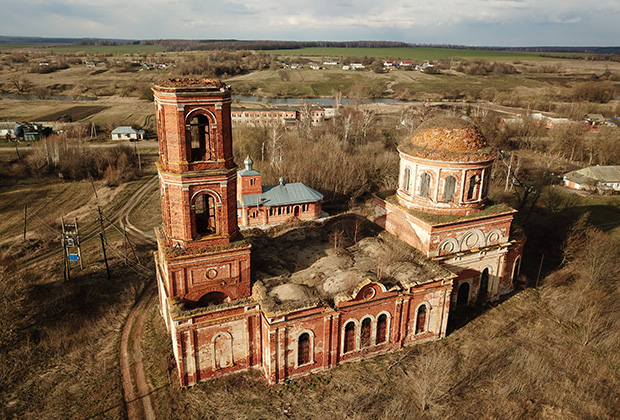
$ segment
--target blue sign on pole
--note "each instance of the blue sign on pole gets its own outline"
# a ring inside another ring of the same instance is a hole
[[[79,259],[79,255],[77,254],[69,254],[69,260],[72,261],[78,261]]]

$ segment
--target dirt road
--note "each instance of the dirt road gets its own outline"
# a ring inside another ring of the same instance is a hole
[[[153,272],[153,278],[148,283],[143,293],[132,309],[123,327],[120,348],[120,360],[124,397],[127,408],[128,420],[141,419],[154,420],[156,417],[150,396],[151,390],[147,380],[142,361],[141,340],[141,334],[149,310],[156,301],[155,277]],[[140,230],[129,222],[129,215],[143,197],[158,180],[158,176],[154,176],[138,189],[122,208],[116,214],[113,220],[118,221],[125,225],[127,231],[132,237],[150,243],[156,243],[152,235]]]

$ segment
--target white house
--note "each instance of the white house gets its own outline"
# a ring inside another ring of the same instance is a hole
[[[144,138],[144,130],[137,130],[130,126],[123,126],[115,128],[112,132],[112,140],[140,140]]]
[[[599,193],[616,193],[620,192],[620,166],[591,166],[565,174],[563,178],[565,186],[579,190],[598,190]]]

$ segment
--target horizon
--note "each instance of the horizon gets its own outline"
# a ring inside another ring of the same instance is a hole
[[[0,34],[0,43],[65,44],[69,44],[84,41],[90,41],[97,42],[101,41],[112,42],[120,44],[138,42],[176,41],[221,42],[275,42],[306,43],[361,43],[366,42],[406,44],[394,48],[434,48],[457,49],[545,49],[549,50],[576,49],[580,50],[609,48],[614,49],[620,49],[620,44],[598,45],[518,45],[511,46],[503,45],[472,45],[448,43],[434,44],[423,44],[381,39],[376,40],[360,39],[352,39],[340,41],[322,39],[306,40],[302,41],[281,39],[250,39],[228,38],[145,38],[141,39],[135,38],[91,37],[66,37],[62,36],[56,37],[21,35],[10,35]],[[333,46],[330,48],[357,48],[355,47]]]

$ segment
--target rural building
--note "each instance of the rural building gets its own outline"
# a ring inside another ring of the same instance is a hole
[[[602,194],[616,194],[620,192],[620,166],[591,166],[567,173],[563,177],[564,184],[566,187],[578,190],[597,191]]]
[[[279,185],[262,186],[261,174],[253,168],[253,160],[248,156],[244,162],[244,169],[237,172],[237,193],[238,223],[243,226],[275,224],[284,222],[291,219],[312,220],[321,217],[321,203],[323,199],[323,195],[302,183],[287,183],[281,177]]]
[[[12,137],[14,134],[14,128],[17,123],[13,122],[0,122],[0,138],[4,139],[5,138]]]
[[[606,123],[608,121],[607,120],[603,115],[599,114],[587,114],[584,116],[584,120],[586,124],[593,127],[597,127]]]
[[[405,241],[457,275],[451,297],[452,307],[495,300],[513,290],[513,282],[519,270],[523,245],[523,239],[514,238],[511,232],[513,216],[516,211],[502,204],[488,206],[488,192],[492,166],[496,157],[479,130],[462,119],[452,117],[434,119],[422,125],[407,142],[399,147],[400,163],[399,187],[395,193],[376,198],[375,222],[390,232]]]
[[[248,108],[240,106],[234,107],[231,114],[233,123],[244,124],[255,126],[269,124],[276,122],[280,123],[288,127],[291,127],[296,125],[305,118],[311,118],[313,125],[317,125],[325,120],[325,109],[317,105],[312,105],[308,104],[303,106],[274,106],[270,108]]]
[[[137,130],[130,126],[121,126],[114,129],[111,134],[113,140],[142,140],[144,137],[144,130]]]
[[[157,230],[156,266],[160,309],[171,338],[181,386],[240,371],[259,369],[271,384],[377,354],[394,351],[411,344],[445,337],[450,306],[491,300],[510,291],[520,260],[520,245],[510,237],[513,209],[499,208],[483,213],[493,157],[479,132],[469,130],[444,133],[434,141],[401,149],[401,179],[396,198],[378,199],[379,222],[396,235],[377,233],[377,226],[357,216],[334,218],[324,223],[292,229],[274,237],[243,236],[238,227],[237,199],[264,189],[249,159],[238,174],[232,157],[231,88],[216,79],[170,79],[153,86],[160,148],[159,172],[163,226]],[[455,149],[464,139],[469,146],[459,160],[441,141],[454,139]],[[353,232],[355,245],[342,249],[338,233]],[[417,146],[436,148],[432,156],[413,148]],[[436,216],[454,215],[450,222],[432,220]],[[422,251],[411,247],[395,236],[401,236]],[[335,226],[327,243],[329,223]],[[405,254],[406,260],[395,260],[396,254]],[[372,229],[356,229],[365,223]]]

